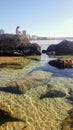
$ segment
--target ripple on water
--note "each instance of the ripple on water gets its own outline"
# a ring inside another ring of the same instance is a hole
[[[67,99],[67,96],[69,96],[69,92],[70,88],[73,88],[73,78],[67,77],[66,76],[62,77],[62,75],[58,77],[56,74],[60,72],[61,70],[60,71],[52,68],[48,69],[41,69],[40,68],[36,71],[30,71],[32,70],[32,66],[30,70],[29,67],[26,67],[27,73],[26,73],[25,69],[21,70],[14,70],[1,71],[0,74],[0,87],[8,87],[7,85],[12,82],[13,84],[15,80],[17,82],[19,86],[22,86],[23,84],[23,88],[24,88],[26,84],[26,88],[28,88],[30,85],[30,89],[27,89],[28,90],[24,93],[20,95],[18,94],[12,94],[4,91],[0,91],[0,102],[3,103],[8,106],[8,108],[12,111],[13,115],[16,115],[16,117],[20,117],[20,118],[25,120],[25,123],[19,122],[20,123],[14,122],[10,123],[10,122],[7,123],[2,125],[1,128],[3,130],[23,130],[21,129],[25,126],[27,126],[26,130],[60,130],[61,128],[61,124],[62,122],[68,114],[67,111],[72,108],[72,103],[71,105]],[[57,99],[56,97],[52,98],[44,98],[40,100],[40,98],[41,94],[45,94],[48,90],[49,92],[49,85],[56,86],[56,89],[60,90],[66,93],[66,96],[62,97],[63,98],[59,97]],[[48,64],[47,67],[48,68]],[[19,83],[20,81],[20,85]],[[21,83],[22,81],[22,85]],[[36,67],[37,69],[37,66]]]

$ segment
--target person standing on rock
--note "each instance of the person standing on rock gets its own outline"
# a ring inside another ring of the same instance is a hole
[[[16,33],[17,35],[21,35],[21,31],[19,31],[19,28],[21,27],[17,26],[16,29]]]

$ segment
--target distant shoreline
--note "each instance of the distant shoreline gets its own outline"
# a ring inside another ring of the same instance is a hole
[[[42,38],[38,39],[33,39],[30,41],[34,41],[32,40],[36,41],[37,40],[38,41],[43,40],[41,41],[48,40],[73,40],[73,37],[63,37],[61,38],[52,38],[40,39]]]
[[[63,38],[57,39],[59,38],[54,38],[52,39],[45,39],[41,40],[43,39],[36,40],[38,39],[32,40],[29,41],[32,43],[37,42],[41,42],[40,43],[42,42],[49,41],[63,41],[64,40],[73,41],[73,38]]]

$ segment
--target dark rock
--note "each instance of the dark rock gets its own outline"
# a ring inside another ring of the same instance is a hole
[[[53,44],[48,47],[46,51],[49,56],[49,52],[50,53],[54,51],[56,56],[57,55],[71,55],[69,54],[73,55],[73,41],[69,41],[65,40],[59,43],[60,44],[53,45]]]
[[[27,44],[24,46],[25,45],[20,46],[20,48],[18,49],[22,50],[24,55],[41,55],[41,47],[36,43],[32,43],[34,44]]]
[[[29,43],[29,41],[26,37],[19,35],[5,34],[1,35],[0,36],[0,53],[13,53],[14,51],[18,51],[19,46],[23,44]]]
[[[62,125],[61,130],[73,130],[73,107],[72,109],[68,111],[69,116],[64,119],[62,124],[61,127]]]
[[[50,51],[52,52],[46,52],[47,55],[51,55],[54,56],[55,55],[55,51]]]
[[[39,45],[35,43],[33,44],[30,43],[27,37],[23,36],[24,35],[20,35],[6,34],[2,34],[4,35],[0,35],[0,55],[13,55],[17,54],[24,55],[30,55],[28,54],[33,55],[33,54],[40,55],[41,53],[41,49]]]
[[[68,68],[73,68],[73,59],[71,58],[60,58],[55,60],[49,61],[49,64],[53,66],[61,69]]]
[[[25,121],[16,117],[12,116],[11,111],[9,111],[9,110],[5,105],[1,104],[0,105],[0,126],[5,123],[8,122],[15,122],[19,121],[17,122],[22,121],[20,122],[25,122]]]
[[[17,94],[22,94],[24,93],[20,90],[19,86],[15,85],[17,86],[12,86],[4,87],[0,87],[0,91],[7,92],[5,93]]]
[[[42,50],[42,53],[46,53],[46,50]]]
[[[71,89],[70,88],[69,95],[67,98],[72,104],[73,102],[73,90]]]
[[[67,95],[65,93],[58,90],[52,90],[54,89],[51,90],[47,92],[46,93],[46,94],[40,96],[40,99],[47,98],[54,98],[63,97]]]
[[[30,51],[32,55],[33,54],[41,55],[41,48],[37,43],[33,43],[30,48],[32,50]]]

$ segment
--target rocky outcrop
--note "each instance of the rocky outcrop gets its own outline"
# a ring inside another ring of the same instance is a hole
[[[46,53],[46,54],[50,55],[48,54],[52,54],[53,51],[55,54],[56,55],[71,55],[69,54],[73,55],[73,41],[69,41],[65,40],[61,42],[60,43],[55,45],[51,45],[47,48]]]
[[[19,50],[22,50],[23,54],[26,55],[41,55],[41,47],[36,43],[30,44],[32,43],[28,44],[22,45],[19,47]]]
[[[41,54],[41,49],[39,45],[35,43],[33,44],[30,43],[27,37],[23,36],[24,35],[20,35],[6,34],[2,34],[4,35],[0,35],[0,55],[12,55],[16,54],[19,55],[17,54],[22,55],[28,55],[31,54],[29,55],[37,54],[35,55],[39,54],[37,55]]]
[[[49,64],[53,66],[61,69],[68,68],[73,68],[73,58],[60,58],[55,60],[49,61]]]

